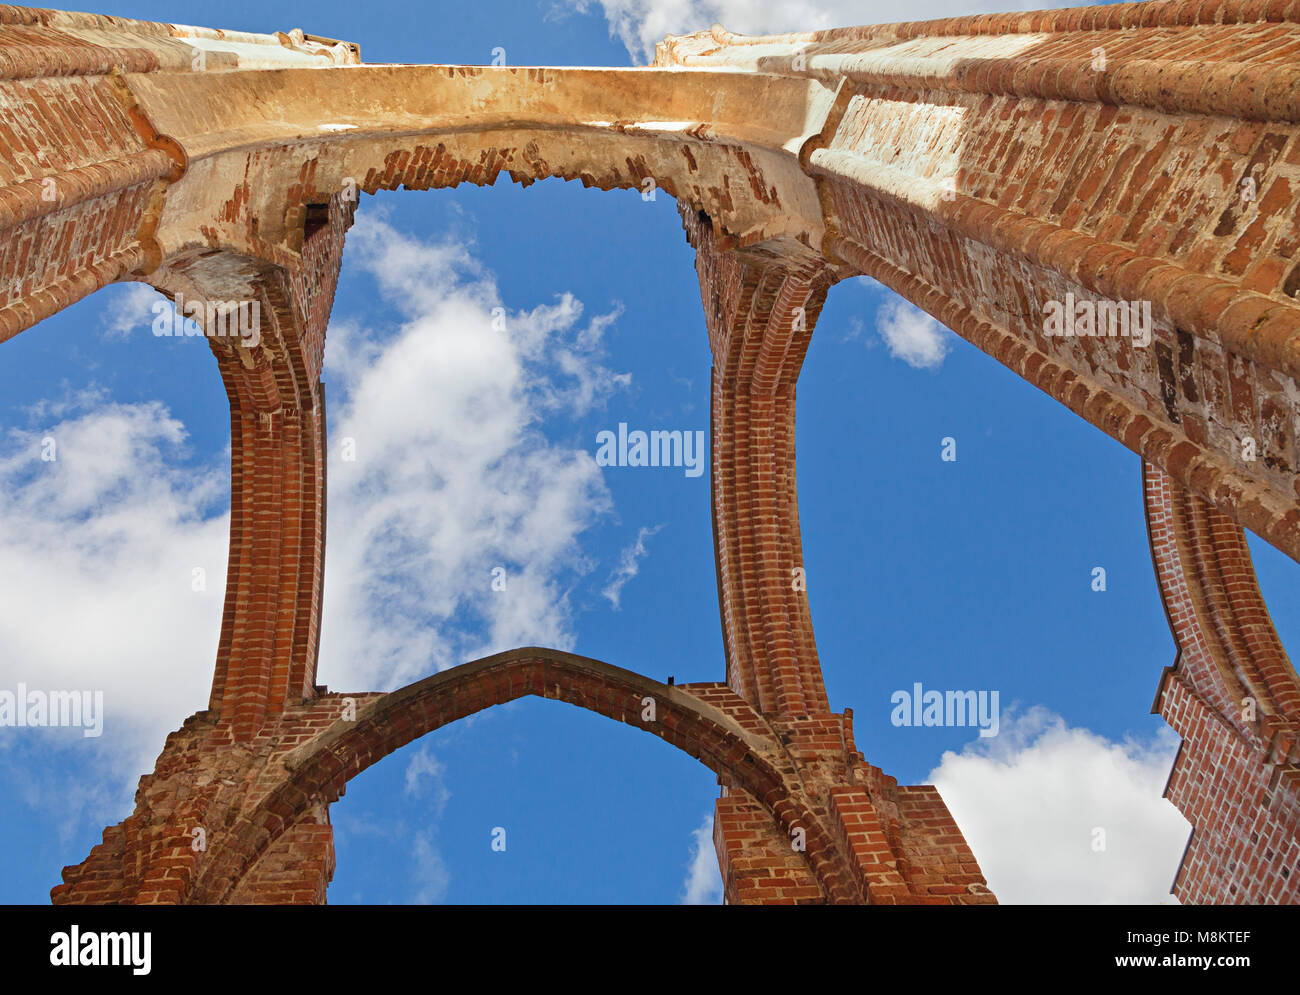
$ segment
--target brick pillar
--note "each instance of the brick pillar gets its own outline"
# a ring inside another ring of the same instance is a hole
[[[1144,464],[1144,491],[1153,562],[1177,651],[1175,662],[1163,672],[1154,708],[1183,738],[1165,793],[1194,827],[1173,889],[1184,903],[1300,903],[1300,682],[1278,639],[1257,585],[1243,529],[1150,464]]]
[[[288,274],[269,269],[256,284],[262,322],[260,345],[254,349],[210,339],[231,405],[232,461],[232,518],[227,590],[210,708],[227,723],[234,740],[247,740],[287,702],[313,697],[318,654],[325,531],[325,438],[324,393],[320,378],[326,328],[335,289],[345,233],[351,223],[354,205],[337,195],[330,200],[327,221],[304,244],[302,270]],[[171,277],[172,288],[202,288],[203,272],[196,267],[186,272],[186,281]]]
[[[683,208],[682,215],[691,242],[695,247],[714,366],[712,376],[712,501],[714,536],[728,683],[760,712],[793,715],[827,711],[828,706],[808,608],[799,529],[794,453],[795,385],[806,349],[832,277],[823,267],[793,273],[780,264],[748,260],[720,249],[711,222]]]
[[[714,837],[728,903],[826,902],[835,899],[808,874],[809,860],[822,860],[835,868],[825,876],[834,888],[871,903],[984,903],[993,901],[971,852],[934,787],[903,788],[865,761],[853,746],[851,715],[830,712],[812,629],[801,549],[795,475],[795,384],[815,324],[834,274],[824,266],[746,254],[719,237],[708,217],[683,208],[682,219],[694,248],[714,365],[712,377],[712,502],[720,603],[729,689],[762,717],[763,728],[780,741],[821,815],[816,825],[779,826],[772,813],[725,781],[716,811]],[[723,693],[690,686],[719,707],[735,709]]]
[[[168,193],[190,168],[187,154],[177,141],[159,131],[131,87],[152,75],[203,77],[202,69],[270,65],[289,57],[329,65],[356,60],[356,53],[286,36],[244,36],[236,53],[208,45],[211,65],[195,64],[195,41],[218,42],[220,35],[211,31],[39,9],[0,6],[0,342],[113,280],[144,279],[171,297],[184,296],[186,304],[232,304],[260,309],[260,344],[251,346],[234,337],[210,338],[231,404],[232,464],[232,526],[229,578],[211,707],[223,717],[232,736],[245,741],[286,703],[314,695],[324,543],[324,401],[320,381],[322,351],[345,233],[355,204],[310,189],[310,169],[289,190],[286,245],[271,245],[251,239],[266,258],[216,255],[209,244],[160,245],[158,231]]]

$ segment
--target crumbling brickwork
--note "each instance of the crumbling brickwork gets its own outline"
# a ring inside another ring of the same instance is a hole
[[[1242,525],[1300,561],[1300,261],[1300,0],[1161,0],[744,39],[719,29],[666,40],[644,70],[363,65],[357,46],[293,32],[259,35],[0,6],[0,343],[113,280],[143,280],[172,298],[211,306],[256,306],[256,337],[209,339],[232,409],[232,513],[228,584],[210,705],[171,736],[128,817],[51,894],[56,903],[323,902],[334,863],[328,808],[360,770],[434,727],[527,693],[563,700],[648,730],[698,757],[720,777],[715,837],[728,902],[993,903],[963,835],[933,786],[899,786],[856,749],[850,712],[831,713],[805,596],[795,477],[795,390],[803,357],[830,287],[849,276],[873,276],[1142,457],[1154,563],[1180,655],[1162,679],[1157,707],[1185,740],[1167,791],[1196,829],[1174,891],[1187,902],[1297,900],[1297,681],[1257,592]],[[659,187],[677,199],[696,261],[712,358],[712,506],[726,682],[671,688],[594,661],[546,650],[522,649],[462,666],[388,695],[330,695],[316,684],[326,517],[323,349],[344,238],[361,192],[493,183],[502,173],[523,184],[555,176],[603,189]],[[1049,335],[1046,308],[1077,299],[1147,308],[1149,338]]]

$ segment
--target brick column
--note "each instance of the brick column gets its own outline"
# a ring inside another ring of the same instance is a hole
[[[823,267],[792,272],[782,263],[748,259],[720,249],[711,221],[683,208],[682,217],[696,255],[713,357],[711,433],[712,439],[711,494],[720,604],[729,685],[761,712],[788,715],[827,711],[828,706],[808,608],[799,526],[795,464],[795,381],[832,277]]]
[[[696,684],[691,690],[737,715],[739,698],[752,707],[764,731],[782,743],[786,758],[809,793],[818,818],[785,827],[751,797],[724,779],[715,817],[714,837],[728,902],[750,904],[824,902],[849,893],[857,901],[884,904],[993,903],[970,849],[932,786],[904,788],[865,761],[853,744],[851,715],[830,712],[813,633],[801,552],[795,468],[795,386],[806,349],[834,273],[824,266],[746,253],[719,236],[709,218],[683,207],[681,213],[696,259],[714,364],[712,376],[712,495],[720,606],[727,661],[727,692]],[[826,864],[820,882],[806,873],[813,860]]]
[[[325,532],[325,435],[324,394],[320,380],[325,334],[346,232],[355,206],[336,195],[329,203],[328,220],[305,241],[301,271],[286,274],[270,269],[257,284],[262,320],[261,345],[252,349],[211,339],[231,405],[232,459],[232,519],[227,591],[210,708],[227,723],[235,740],[246,740],[286,703],[313,697],[319,642]],[[204,273],[196,267],[186,272],[185,287],[201,286]]]
[[[1194,827],[1173,889],[1184,903],[1300,903],[1300,681],[1278,639],[1257,584],[1243,529],[1150,464],[1144,464],[1143,480],[1149,534],[1157,579],[1177,649],[1176,661],[1163,672],[1154,708],[1183,738],[1165,793]]]

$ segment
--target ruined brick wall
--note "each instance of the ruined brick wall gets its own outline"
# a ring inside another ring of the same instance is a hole
[[[210,705],[171,737],[134,810],[53,893],[57,902],[323,902],[334,861],[327,809],[353,775],[425,730],[524,693],[559,699],[641,726],[699,757],[720,776],[715,838],[729,902],[992,903],[977,863],[933,786],[899,786],[857,751],[850,712],[830,712],[801,571],[795,461],[795,389],[804,353],[830,286],[860,273],[884,283],[1146,460],[1153,556],[1181,655],[1162,681],[1159,708],[1185,739],[1168,793],[1197,826],[1177,888],[1186,901],[1293,900],[1297,838],[1294,670],[1266,630],[1240,525],[1300,560],[1300,304],[1300,0],[1163,0],[746,39],[718,29],[664,42],[650,70],[361,66],[357,47],[293,32],[258,35],[0,6],[0,342],[112,280],[143,279],[174,299],[258,305],[257,341],[210,338],[232,411],[232,526],[227,592]],[[677,199],[696,258],[712,358],[713,517],[726,681],[675,689],[554,651],[515,650],[385,696],[359,695],[362,717],[348,721],[315,680],[325,534],[325,420],[320,374],[328,317],[356,191],[493,182],[502,171],[521,184],[554,175],[604,189],[654,183]],[[1044,307],[1072,298],[1149,304],[1152,341],[1047,335]],[[668,703],[657,725],[639,719],[642,697]],[[1258,703],[1255,724],[1238,716],[1243,696]]]
[[[335,725],[346,711],[341,695],[329,695],[284,709],[238,748],[231,748],[229,732],[217,714],[207,710],[193,716],[169,736],[153,772],[141,778],[134,813],[117,826],[106,828],[103,840],[82,864],[64,868],[63,882],[50,892],[54,904],[179,904],[209,899],[205,878],[212,864],[235,850],[242,859],[239,881],[221,883],[244,901],[277,904],[322,904],[334,866],[332,833],[326,808],[314,800],[293,811],[277,806],[275,817],[282,820],[274,840],[256,836],[246,817],[285,779],[284,758]],[[352,695],[352,707],[363,709],[380,695]]]

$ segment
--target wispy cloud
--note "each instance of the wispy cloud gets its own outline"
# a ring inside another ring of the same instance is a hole
[[[433,754],[430,747],[426,745],[415,751],[409,760],[405,774],[405,790],[408,795],[421,797],[431,792],[435,817],[441,817],[451,796],[445,781],[445,770],[443,765]]]
[[[628,582],[637,576],[641,560],[647,555],[646,540],[659,532],[664,526],[658,525],[652,528],[641,527],[634,542],[622,550],[618,566],[614,569],[602,593],[616,611],[620,608],[622,590]]]
[[[111,339],[125,339],[138,332],[150,333],[155,316],[153,308],[156,303],[164,301],[169,319],[173,309],[165,297],[149,285],[137,282],[109,286],[105,291],[106,303],[102,312],[101,321],[105,337]]]
[[[876,329],[891,355],[918,369],[937,369],[951,349],[952,334],[930,315],[901,298],[883,303],[876,314]]]
[[[436,844],[432,830],[421,830],[414,835],[412,849],[412,883],[414,887],[413,904],[438,904],[444,900],[450,885],[450,873],[445,860]]]
[[[424,745],[412,755],[405,772],[405,791],[409,796],[430,798],[431,810],[422,820],[427,824],[411,837],[410,879],[413,886],[412,903],[417,904],[437,904],[444,900],[450,886],[451,874],[437,841],[436,825],[428,825],[441,819],[451,795],[446,783],[444,766],[433,754],[430,746]]]
[[[688,870],[683,889],[682,904],[721,904],[723,886],[713,843],[713,814],[709,813],[700,827],[692,831],[692,839]]]
[[[592,454],[551,442],[539,429],[540,420],[582,415],[628,382],[604,366],[602,340],[618,311],[583,322],[583,304],[568,294],[527,311],[507,312],[493,279],[460,242],[428,242],[402,234],[377,217],[359,220],[350,240],[348,266],[374,280],[381,296],[398,314],[396,326],[363,327],[345,316],[331,324],[327,369],[343,392],[334,399],[330,479],[330,581],[326,587],[321,669],[333,686],[389,688],[487,653],[527,644],[572,647],[574,618],[565,591],[592,567],[580,544],[580,536],[613,506]],[[347,442],[356,459],[340,461],[337,448]]]

